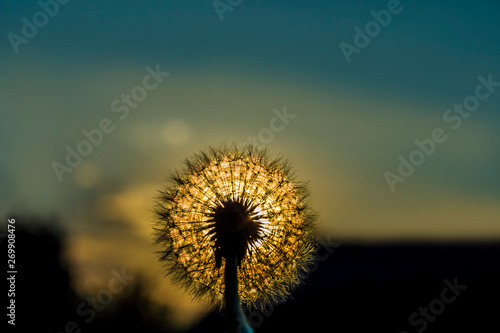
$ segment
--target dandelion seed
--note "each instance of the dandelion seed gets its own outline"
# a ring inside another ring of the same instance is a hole
[[[167,271],[178,282],[183,285],[196,297],[202,297],[218,308],[225,307],[227,313],[229,299],[233,296],[248,306],[263,306],[285,300],[293,287],[300,283],[313,257],[314,248],[312,235],[314,217],[307,203],[307,191],[305,186],[294,180],[288,163],[282,158],[270,159],[265,151],[248,146],[244,148],[231,147],[213,148],[200,152],[185,162],[185,167],[173,175],[171,184],[161,189],[157,198],[155,231],[156,241],[161,247],[160,258],[166,265]],[[231,288],[235,295],[227,296]]]

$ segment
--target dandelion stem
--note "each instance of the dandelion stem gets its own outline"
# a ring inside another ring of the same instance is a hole
[[[237,256],[235,252],[234,254],[225,256],[225,285],[224,296],[225,310],[224,315],[226,318],[228,333],[253,333],[252,329],[248,324],[241,308],[240,300],[238,292],[238,285]]]

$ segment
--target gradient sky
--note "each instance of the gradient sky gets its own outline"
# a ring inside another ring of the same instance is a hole
[[[0,6],[0,90],[1,216],[21,212],[58,215],[71,234],[70,253],[80,272],[82,285],[90,285],[107,274],[110,263],[125,262],[131,266],[158,271],[152,259],[146,262],[141,253],[150,251],[150,223],[154,192],[185,157],[205,145],[244,140],[268,127],[276,108],[297,116],[267,145],[271,153],[286,155],[294,163],[299,178],[310,182],[313,204],[320,216],[319,231],[336,239],[365,241],[483,239],[500,237],[500,86],[455,131],[442,119],[445,111],[474,93],[480,75],[500,82],[500,2],[492,0],[475,3],[467,1],[400,1],[402,9],[348,64],[339,46],[342,41],[353,45],[356,25],[362,29],[373,19],[369,12],[386,9],[388,1],[244,1],[225,14],[221,22],[211,1],[70,1],[15,53],[7,35],[12,32],[21,36],[24,16],[31,21],[40,8],[36,1],[1,1]],[[416,147],[414,140],[429,138],[434,128],[443,128],[448,137],[404,183],[397,184],[395,193],[390,190],[383,173],[397,170],[399,154],[407,157]],[[64,163],[67,145],[74,148],[83,139],[82,130],[96,128],[103,118],[110,118],[115,127],[72,173],[65,174],[60,184],[50,164],[54,161]],[[148,67],[158,66],[170,74],[123,120],[110,108],[113,101],[142,83]],[[203,309],[186,300],[186,308]],[[178,293],[168,285],[165,292]]]

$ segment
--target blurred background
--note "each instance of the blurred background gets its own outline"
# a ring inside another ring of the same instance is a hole
[[[19,278],[19,297],[36,306],[18,314],[19,322],[52,332],[64,331],[65,323],[74,320],[84,332],[135,327],[144,331],[218,330],[220,316],[173,285],[156,259],[151,239],[151,223],[155,192],[188,155],[211,144],[252,140],[293,161],[299,179],[309,181],[312,205],[319,214],[318,235],[335,246],[286,305],[280,305],[255,328],[259,332],[283,327],[292,314],[303,314],[300,328],[343,327],[346,333],[368,328],[411,332],[421,327],[409,325],[408,316],[440,295],[444,279],[457,279],[470,287],[426,331],[446,332],[458,327],[487,327],[498,309],[486,305],[486,300],[500,295],[498,291],[500,223],[500,86],[454,129],[443,117],[446,111],[475,93],[479,76],[500,82],[500,3],[496,1],[400,1],[398,13],[361,48],[354,27],[362,29],[374,18],[372,11],[388,10],[388,1],[129,1],[0,1],[0,155],[0,214],[4,233],[8,218],[16,218],[19,263],[25,267]],[[442,128],[447,137],[404,182],[396,183],[392,192],[385,172],[398,173],[400,155],[407,159],[417,147],[414,141],[428,139],[435,128]],[[115,274],[124,271],[135,278],[89,323],[77,311],[78,305],[108,287]],[[341,42],[358,48],[348,58],[343,54]]]

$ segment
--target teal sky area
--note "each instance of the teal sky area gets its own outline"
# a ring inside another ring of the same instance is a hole
[[[320,230],[340,238],[373,239],[498,237],[500,233],[500,157],[498,153],[500,120],[500,87],[489,95],[456,131],[443,118],[445,111],[474,93],[480,76],[500,82],[500,2],[437,1],[432,3],[418,1],[334,1],[244,1],[219,15],[212,1],[71,1],[57,9],[28,41],[13,47],[10,32],[22,37],[23,17],[31,22],[42,7],[35,1],[0,1],[1,98],[0,149],[2,154],[0,210],[4,216],[16,211],[58,215],[71,230],[84,233],[101,232],[103,225],[113,228],[136,223],[110,214],[99,215],[99,202],[145,186],[152,189],[189,154],[206,145],[243,140],[267,128],[277,109],[296,116],[266,144],[272,153],[287,155],[297,168],[299,177],[310,181],[313,203],[321,218]],[[429,138],[434,128],[443,128],[448,138],[403,182],[396,183],[392,192],[384,172],[397,173],[399,154],[407,158],[416,147],[414,140]],[[95,129],[103,118],[109,118],[114,127],[81,163],[59,181],[52,162],[65,163],[67,145],[74,148],[85,138],[81,131]],[[170,74],[121,120],[110,104],[142,83],[148,66]],[[388,3],[399,11],[347,62],[339,44],[345,42],[355,46],[355,27],[362,29],[373,19],[372,11],[388,10]],[[153,200],[146,196],[144,207]]]

